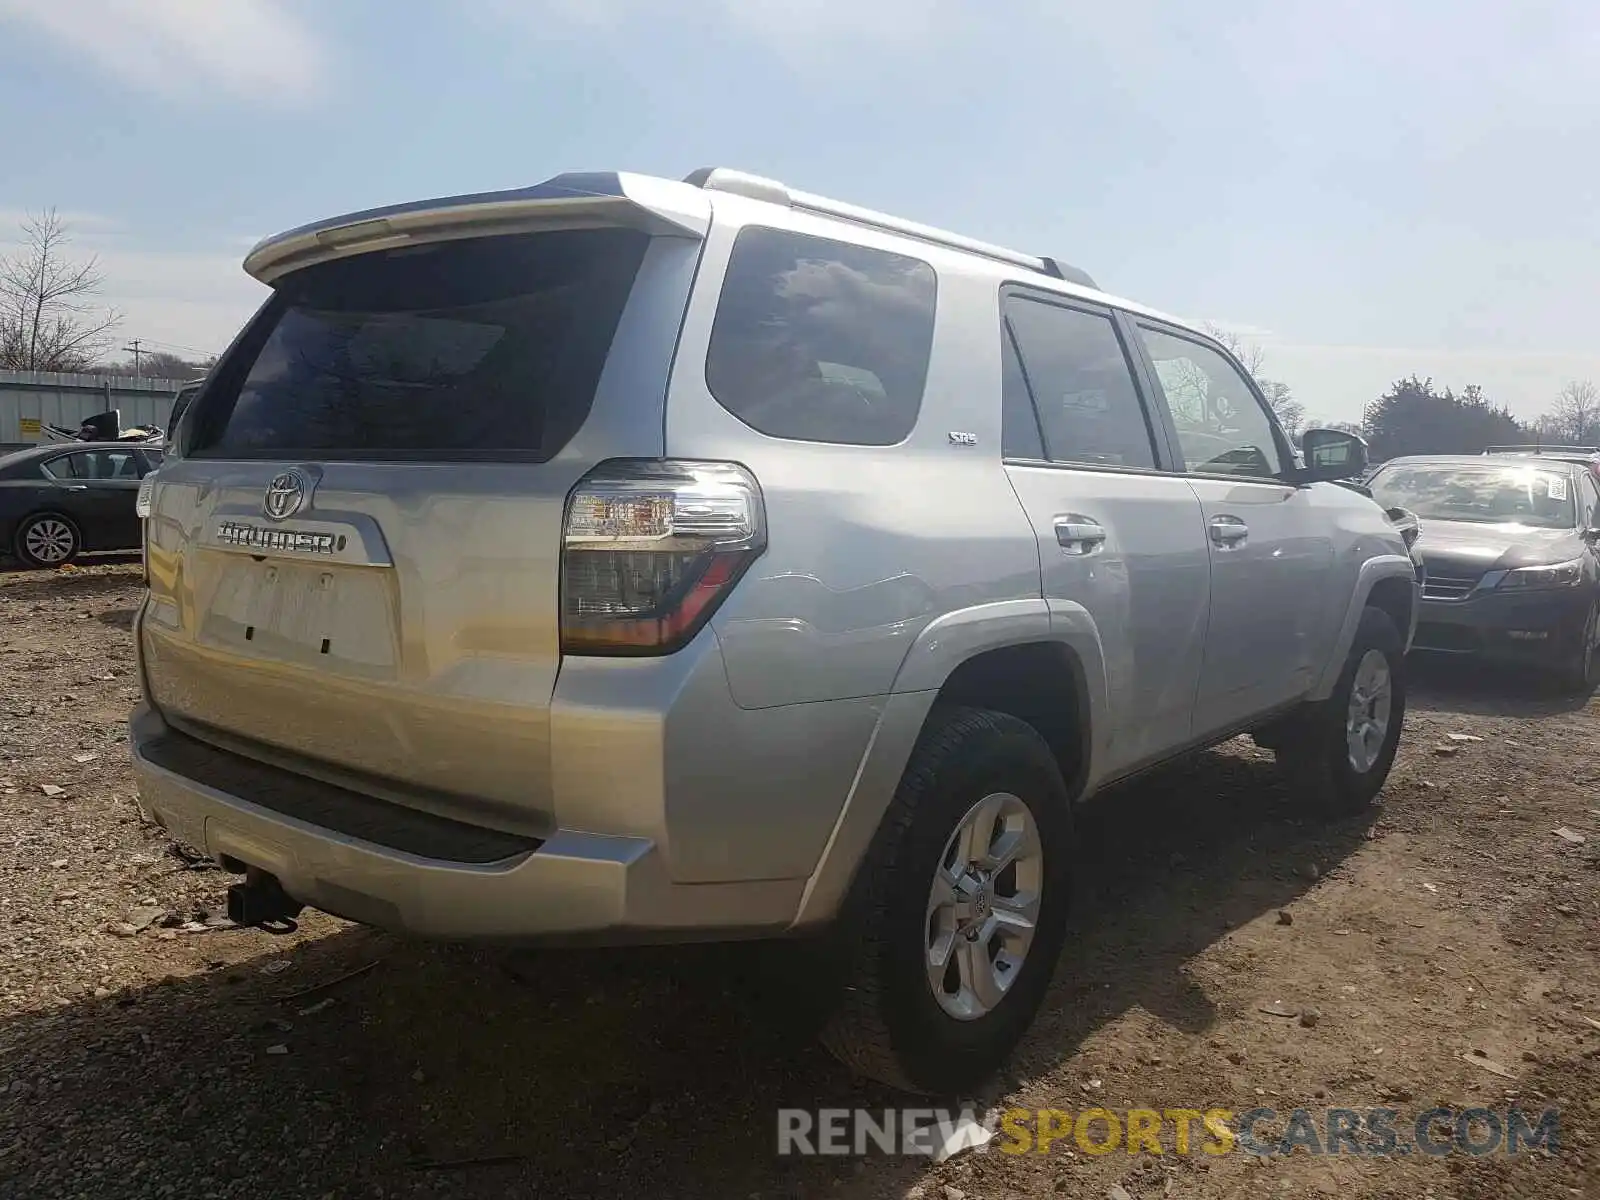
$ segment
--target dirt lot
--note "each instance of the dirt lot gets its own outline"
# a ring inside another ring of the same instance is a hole
[[[889,1104],[895,1098],[851,1082],[819,1050],[791,1045],[748,1011],[747,952],[714,949],[624,954],[516,954],[413,945],[311,913],[292,934],[206,927],[231,877],[178,857],[136,817],[121,722],[136,693],[128,626],[139,593],[136,567],[0,577],[0,1196],[209,1196],[818,1196],[979,1200],[1019,1195],[1229,1197],[1600,1196],[1600,722],[1586,709],[1509,678],[1427,671],[1418,682],[1401,758],[1375,819],[1332,825],[1304,819],[1278,785],[1269,757],[1242,742],[1105,798],[1084,822],[1085,896],[1052,995],[998,1102],[1032,1108],[1390,1106],[1409,1116],[1440,1104],[1561,1108],[1561,1150],[1553,1154],[1389,1158],[1088,1155],[1065,1140],[1048,1155],[968,1154],[946,1162],[775,1158],[776,1108]],[[1301,1021],[1260,1011],[1269,1000],[1317,1013]]]

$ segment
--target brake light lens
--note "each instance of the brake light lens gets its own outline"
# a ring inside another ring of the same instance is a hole
[[[568,504],[562,551],[561,639],[563,652],[593,655],[649,655],[671,653],[692,639],[767,545],[764,505],[755,477],[737,464],[657,460],[605,462],[589,473],[574,490]]]

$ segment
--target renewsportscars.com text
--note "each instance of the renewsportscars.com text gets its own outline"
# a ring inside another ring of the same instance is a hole
[[[1219,1156],[1239,1152],[1262,1156],[1294,1154],[1370,1156],[1519,1154],[1536,1150],[1554,1153],[1560,1148],[1558,1109],[1530,1113],[1516,1107],[1502,1109],[1437,1107],[1408,1115],[1392,1108],[1302,1107],[1285,1112],[1263,1107],[1237,1113],[1224,1108],[1094,1108],[1080,1110],[1011,1108],[980,1113],[973,1109],[783,1109],[777,1115],[777,1150],[780,1156],[861,1156],[871,1153],[925,1156],[960,1147],[1024,1156],[1071,1150],[1093,1156],[1121,1153]]]

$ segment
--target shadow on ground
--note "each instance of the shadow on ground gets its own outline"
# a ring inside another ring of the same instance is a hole
[[[848,1078],[819,1050],[795,1041],[749,1004],[750,947],[523,953],[421,946],[351,927],[286,952],[254,930],[202,935],[246,940],[258,954],[208,973],[16,1018],[0,1028],[0,1052],[11,1086],[0,1095],[0,1172],[29,1196],[268,1195],[585,1196],[811,1196],[846,1175],[885,1187],[912,1183],[924,1165],[903,1161],[778,1160],[773,1152],[778,1107],[888,1106],[898,1098]],[[1101,798],[1081,823],[1083,897],[1051,996],[1013,1069],[1037,1076],[1073,1053],[1086,1035],[1136,1005],[1188,1031],[1205,1030],[1216,1018],[1206,994],[1186,976],[1185,963],[1230,928],[1287,903],[1311,885],[1306,863],[1326,870],[1360,844],[1363,828],[1301,820],[1279,786],[1268,758],[1235,748],[1196,759]],[[30,1096],[61,1091],[80,1115],[69,1127],[44,1129],[29,1122]],[[375,967],[318,992],[306,990],[376,961]],[[282,957],[291,965],[275,974],[263,969]]]
[[[136,607],[108,609],[95,615],[103,623],[121,629],[131,631],[138,611]]]
[[[1564,690],[1546,673],[1480,662],[1472,659],[1420,654],[1407,656],[1411,674],[1408,704],[1419,711],[1469,715],[1526,718],[1556,716],[1581,711],[1590,701],[1591,695]]]

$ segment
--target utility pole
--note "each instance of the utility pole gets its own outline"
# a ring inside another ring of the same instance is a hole
[[[133,338],[128,346],[122,347],[125,351],[129,352],[133,355],[135,371],[135,378],[141,378],[141,339]]]

